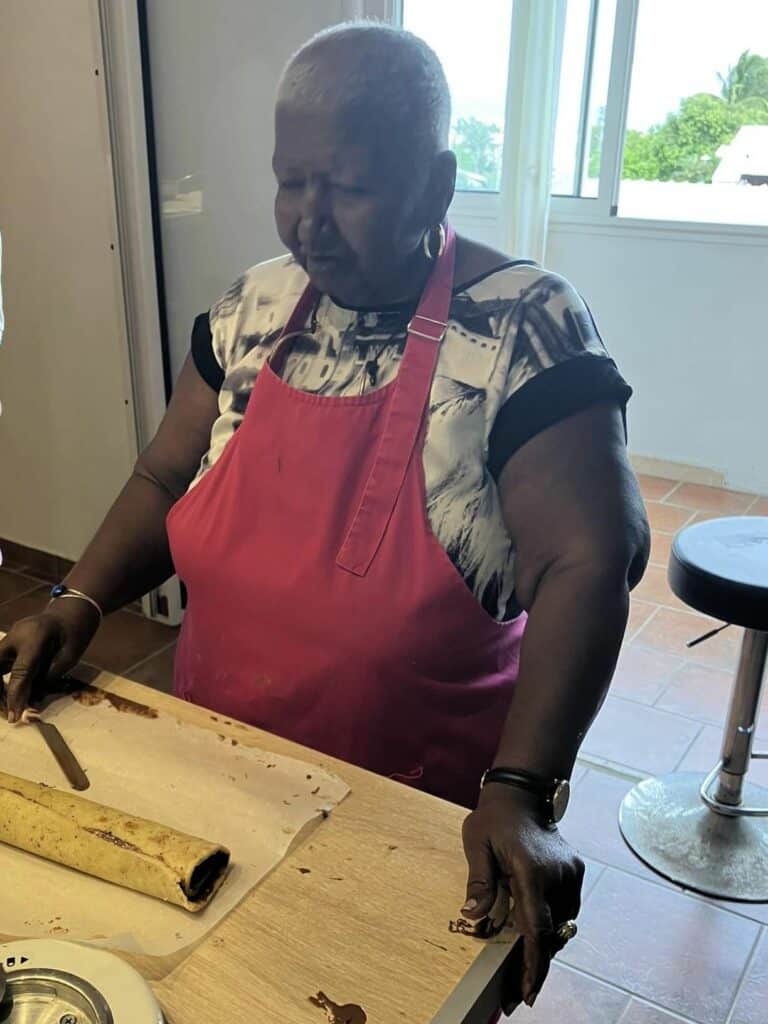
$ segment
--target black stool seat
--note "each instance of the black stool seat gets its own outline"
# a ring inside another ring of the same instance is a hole
[[[674,540],[668,572],[670,587],[680,600],[697,610],[724,622],[755,630],[768,631],[768,517],[732,517],[702,522],[683,529]]]

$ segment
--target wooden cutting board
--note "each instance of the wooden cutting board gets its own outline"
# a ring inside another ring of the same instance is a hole
[[[283,858],[290,849],[323,823],[349,790],[342,781],[312,763],[264,751],[235,737],[180,721],[172,714],[92,688],[55,700],[44,710],[44,720],[58,727],[92,783],[82,797],[227,847],[231,852],[231,867],[222,887],[206,909],[194,913],[0,844],[0,876],[4,884],[2,930],[16,937],[43,937],[94,942],[103,947],[157,957],[172,955],[202,940]],[[37,728],[0,722],[0,766],[3,771],[69,792],[67,781]],[[211,725],[219,724],[219,716],[208,715]]]
[[[242,744],[311,763],[339,777],[352,791],[323,824],[301,844],[190,952],[148,961],[134,954],[125,957],[151,979],[170,1024],[197,1024],[202,1020],[321,1024],[333,1017],[316,1002],[322,992],[332,1005],[361,1007],[369,1024],[446,1024],[463,1021],[474,1007],[472,1019],[485,1024],[498,997],[499,971],[517,936],[510,932],[490,945],[450,931],[464,897],[466,869],[461,843],[462,809],[241,724],[214,720],[208,711],[105,673],[93,681],[100,687]]]

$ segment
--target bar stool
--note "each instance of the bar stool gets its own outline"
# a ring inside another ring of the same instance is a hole
[[[739,663],[733,685],[720,759],[706,777],[696,773],[673,773],[641,782],[623,798],[618,821],[625,840],[636,855],[657,873],[693,891],[732,900],[768,902],[768,791],[745,780],[751,759],[768,757],[768,753],[753,752],[768,646],[768,517],[735,517],[702,522],[680,531],[673,544],[668,573],[671,589],[684,603],[720,621],[744,627]]]

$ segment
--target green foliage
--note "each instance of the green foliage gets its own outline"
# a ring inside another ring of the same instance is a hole
[[[647,132],[627,131],[625,143],[623,177],[631,179],[695,182],[710,182],[718,163],[717,151],[720,146],[731,142],[742,125],[768,124],[768,59],[745,51],[726,76],[720,75],[722,96],[702,93],[683,99],[677,112],[669,115],[663,124],[653,126]]]
[[[469,178],[476,175],[479,180],[474,183],[475,187],[492,189],[498,187],[501,157],[501,144],[500,140],[501,130],[497,125],[485,123],[474,117],[459,118],[453,129],[453,149],[456,155],[459,168]]]
[[[605,119],[605,107],[601,106],[598,110],[597,114],[596,123],[591,127],[588,156],[588,177],[594,179],[599,178],[600,172],[602,148],[603,143]]]
[[[725,75],[718,75],[721,85],[721,95],[701,93],[683,99],[678,110],[667,117],[663,124],[652,126],[646,133],[630,129],[626,134],[622,177],[629,179],[693,182],[710,182],[718,164],[717,151],[720,146],[731,142],[742,125],[768,124],[768,58],[745,51]],[[459,186],[465,188],[498,189],[501,161],[501,129],[495,124],[486,123],[474,117],[459,118],[453,128],[453,146],[459,166]],[[604,129],[605,111],[602,107],[590,132],[588,156],[588,176],[599,178]]]
[[[729,67],[727,75],[717,74],[721,84],[721,96],[730,106],[754,99],[762,99],[768,105],[768,59],[751,53],[747,50],[741,54],[735,66]]]

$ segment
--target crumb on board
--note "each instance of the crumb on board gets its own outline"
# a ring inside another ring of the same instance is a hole
[[[157,710],[109,691],[103,690],[90,684],[79,684],[77,690],[71,692],[72,698],[83,706],[88,707],[97,705],[105,701],[116,711],[130,713],[140,717],[156,719],[159,715]]]
[[[319,793],[320,787],[321,786],[317,786],[314,790],[311,791],[311,795],[316,795]]]

